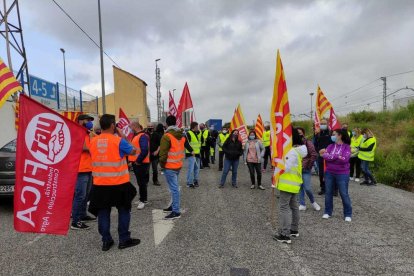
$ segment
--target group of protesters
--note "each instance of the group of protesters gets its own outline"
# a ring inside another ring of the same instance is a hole
[[[248,140],[243,144],[238,129],[232,130],[230,134],[227,127],[223,127],[220,133],[202,123],[192,122],[189,129],[177,128],[175,116],[167,116],[166,125],[160,124],[156,126],[149,124],[145,129],[138,121],[134,121],[128,126],[135,136],[129,141],[117,125],[114,115],[105,114],[100,117],[99,124],[100,128],[99,133],[93,131],[93,117],[83,114],[78,117],[78,123],[85,128],[85,141],[81,158],[73,203],[71,228],[76,230],[90,228],[86,223],[98,219],[98,230],[102,238],[102,250],[107,251],[115,244],[110,233],[110,215],[112,206],[118,209],[118,218],[119,250],[140,244],[140,239],[131,238],[129,230],[132,202],[138,192],[130,180],[130,169],[135,173],[139,191],[139,200],[136,208],[142,210],[148,202],[148,187],[151,167],[154,186],[160,186],[158,166],[162,169],[171,194],[170,204],[162,211],[169,214],[164,219],[171,220],[181,218],[179,175],[185,159],[187,164],[186,187],[195,188],[200,185],[199,173],[201,169],[210,168],[210,163],[215,164],[215,151],[217,143],[219,155],[218,170],[222,172],[218,188],[224,188],[228,173],[232,173],[231,181],[232,187],[238,188],[237,175],[240,157],[248,168],[252,189],[265,190],[262,180],[262,173],[266,171],[270,154],[270,124],[265,122],[265,129],[261,139],[253,129],[248,132]],[[342,129],[329,130],[327,120],[322,119],[319,128],[315,130],[311,140],[306,137],[305,129],[292,127],[292,148],[285,157],[285,169],[279,177],[277,187],[279,191],[279,233],[273,237],[276,241],[291,243],[291,238],[299,235],[299,211],[306,211],[306,195],[315,211],[321,210],[312,193],[311,176],[313,167],[318,171],[321,189],[318,195],[325,195],[325,208],[322,218],[329,219],[333,212],[333,197],[340,195],[342,200],[344,220],[348,222],[352,221],[352,207],[348,189],[349,179],[358,182],[362,171],[365,179],[360,185],[375,185],[376,181],[369,169],[369,163],[374,160],[376,141],[371,130],[355,128],[350,132],[346,123]]]

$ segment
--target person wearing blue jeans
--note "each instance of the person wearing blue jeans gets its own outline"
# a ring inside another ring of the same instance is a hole
[[[131,210],[124,207],[116,207],[118,211],[118,227],[119,241],[121,245],[127,242],[131,239],[129,228],[130,220],[130,212]],[[98,230],[102,238],[102,243],[109,243],[114,242],[110,232],[110,220],[111,208],[101,208],[98,213]]]
[[[334,143],[329,145],[326,149],[321,149],[320,154],[326,163],[325,182],[325,210],[322,219],[328,219],[332,216],[333,208],[333,201],[334,185],[338,188],[342,200],[344,217],[346,222],[352,222],[352,209],[350,197],[348,193],[348,189],[350,170],[350,164],[349,162],[351,155],[350,139],[347,131],[343,129],[338,129],[333,131],[331,139]]]
[[[237,188],[237,173],[239,162],[239,160],[233,160],[225,159],[224,162],[224,167],[220,183],[221,187],[223,187],[226,181],[227,176],[231,168],[232,172],[232,186]]]
[[[179,175],[179,171],[175,170],[165,169],[164,172],[165,177],[170,189],[172,200],[172,212],[177,213],[175,214],[180,214],[180,193],[178,179]]]
[[[242,143],[239,140],[239,134],[238,130],[233,130],[229,138],[225,142],[223,146],[223,151],[225,155],[224,167],[220,183],[219,188],[223,188],[227,177],[228,172],[232,169],[232,186],[237,189],[237,171],[239,162],[239,158],[243,155]]]
[[[91,173],[86,172],[84,173],[78,173],[73,201],[72,208],[72,224],[71,229],[87,229],[90,227],[82,222],[83,218],[87,217],[87,207],[88,195],[90,191],[92,175]]]
[[[329,172],[326,172],[325,177],[326,188],[325,203],[325,209],[324,213],[332,217],[333,207],[333,192],[334,182],[338,187],[340,196],[342,200],[343,206],[343,214],[345,218],[349,217],[350,219],[352,216],[352,208],[351,201],[350,197],[348,193],[349,178],[349,174],[333,174]]]
[[[198,186],[199,175],[200,165],[200,159],[199,157],[191,156],[186,158],[188,163],[187,180],[187,186],[190,187],[194,187],[194,185],[197,185]]]

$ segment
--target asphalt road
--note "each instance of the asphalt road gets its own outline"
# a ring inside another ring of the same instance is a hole
[[[270,173],[265,173],[264,180],[265,191],[251,190],[246,166],[241,165],[239,170],[238,189],[231,188],[229,181],[223,190],[217,187],[220,175],[216,167],[201,171],[200,187],[196,189],[185,188],[185,167],[181,173],[183,218],[170,223],[160,220],[160,210],[168,204],[169,194],[162,175],[162,187],[149,186],[150,204],[143,210],[132,209],[131,234],[143,240],[139,246],[123,250],[115,248],[103,253],[96,223],[90,223],[92,229],[85,231],[70,231],[67,236],[50,236],[18,233],[13,230],[12,201],[0,199],[0,275],[414,275],[414,194],[382,185],[368,187],[353,183],[349,184],[354,213],[352,223],[343,222],[341,199],[335,199],[334,216],[329,220],[322,220],[322,211],[313,211],[308,204],[308,211],[301,212],[300,237],[294,239],[291,245],[281,244],[272,239],[273,230],[270,220],[271,197]],[[117,242],[117,215],[115,209],[112,214],[112,234]],[[318,192],[317,177],[313,177],[314,191]],[[316,195],[317,202],[324,206],[324,198]]]

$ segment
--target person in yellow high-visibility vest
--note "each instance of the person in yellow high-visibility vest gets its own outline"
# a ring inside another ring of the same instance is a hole
[[[358,158],[361,159],[361,168],[364,174],[365,180],[360,185],[366,185],[371,186],[376,185],[376,181],[369,169],[369,164],[374,161],[376,148],[377,148],[377,141],[373,133],[370,129],[367,128],[362,131],[363,139],[364,139],[359,148]]]
[[[292,140],[293,146],[284,159],[285,166],[285,170],[279,178],[277,185],[277,189],[280,191],[279,202],[279,233],[272,238],[279,242],[291,244],[291,236],[295,237],[299,236],[298,228],[299,224],[299,205],[297,196],[303,183],[302,176],[302,159],[307,156],[307,149],[296,128],[292,128]]]
[[[350,169],[350,180],[353,181],[358,182],[360,181],[361,167],[361,159],[358,158],[360,145],[362,144],[363,138],[360,128],[354,128],[352,132],[351,143],[351,148]],[[355,172],[355,179],[354,176],[354,170]]]
[[[271,157],[270,144],[270,139],[271,135],[270,128],[270,122],[265,122],[264,126],[265,130],[262,137],[263,145],[265,148],[264,160],[263,164],[263,168],[262,172],[265,172],[267,167],[268,161]]]
[[[219,155],[219,171],[222,171],[223,167],[224,152],[223,149],[224,142],[229,138],[230,134],[228,133],[228,129],[225,127],[223,127],[221,132],[218,136]]]
[[[191,122],[190,129],[186,134],[186,143],[188,143],[192,150],[192,151],[189,150],[187,144],[186,153],[186,158],[188,166],[187,175],[187,187],[192,188],[199,186],[199,178],[200,162],[201,141],[197,122]]]

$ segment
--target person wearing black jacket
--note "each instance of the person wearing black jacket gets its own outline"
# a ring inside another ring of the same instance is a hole
[[[154,132],[150,130],[154,127],[152,125],[148,127],[148,131],[150,134],[150,158],[152,169],[152,180],[154,185],[159,186],[160,186],[160,184],[158,180],[158,171],[159,155],[160,143],[161,139],[164,134],[164,128],[162,124],[158,124]]]
[[[326,194],[325,193],[324,169],[324,160],[320,155],[319,153],[321,149],[326,149],[330,144],[334,143],[331,139],[331,133],[329,129],[328,128],[328,123],[326,119],[322,119],[320,123],[320,132],[315,135],[315,148],[318,153],[318,160],[317,158],[318,164],[318,165],[320,185],[321,191],[317,194],[322,195]],[[338,196],[338,189],[336,186],[334,189],[334,196]]]
[[[232,186],[237,189],[237,171],[239,163],[239,159],[243,154],[242,144],[239,140],[239,133],[237,130],[233,130],[230,136],[223,145],[223,149],[225,157],[224,162],[224,167],[219,188],[223,188],[228,174],[231,167],[232,171]]]

